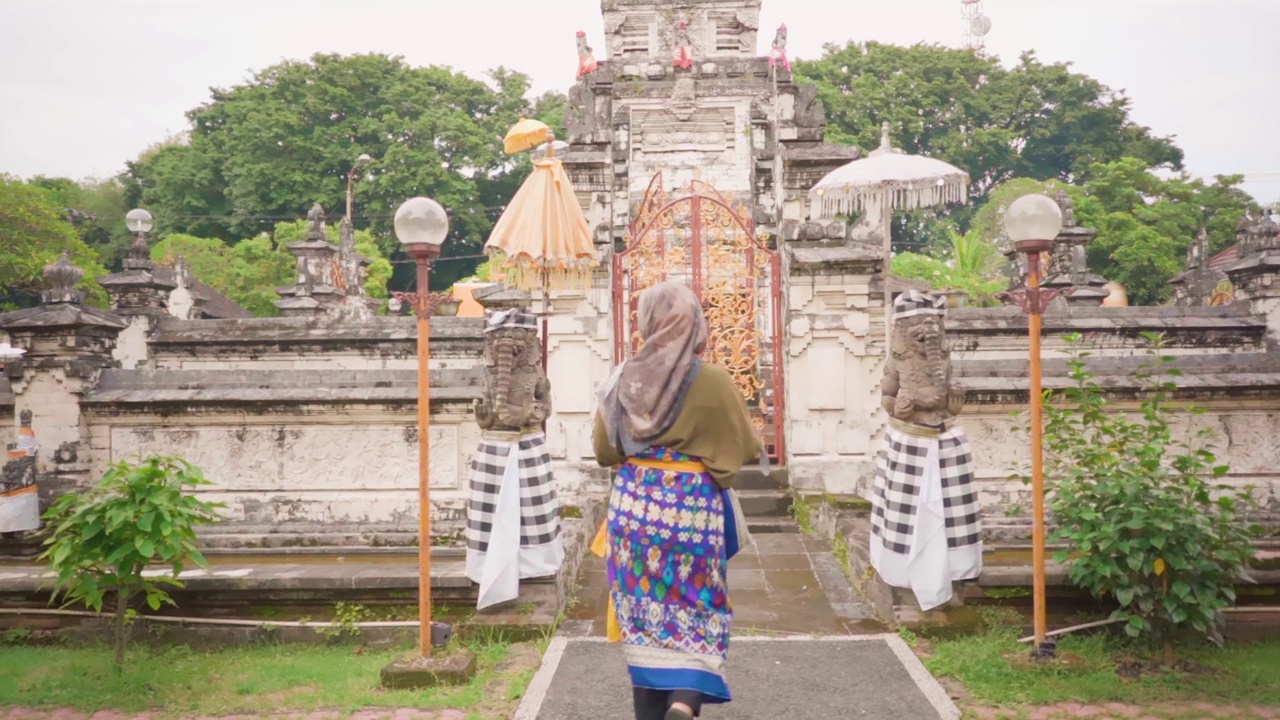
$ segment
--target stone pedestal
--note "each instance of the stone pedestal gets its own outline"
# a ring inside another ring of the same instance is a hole
[[[381,684],[383,688],[396,690],[417,689],[465,684],[476,674],[477,664],[475,654],[459,645],[438,652],[429,657],[408,657],[394,662],[384,667],[381,672]]]

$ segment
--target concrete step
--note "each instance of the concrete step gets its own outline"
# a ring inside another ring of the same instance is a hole
[[[742,469],[734,480],[734,488],[740,491],[767,490],[790,490],[787,468],[780,466],[772,467],[768,474],[761,471],[757,466]]]
[[[780,490],[745,490],[736,492],[744,514],[749,518],[790,518],[793,496],[788,492]]]
[[[755,535],[778,534],[799,534],[799,527],[793,520],[774,518],[748,518],[748,529],[751,534]]]

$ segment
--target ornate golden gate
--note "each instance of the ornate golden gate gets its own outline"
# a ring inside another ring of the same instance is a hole
[[[709,184],[696,180],[678,190],[675,197],[667,197],[660,172],[653,179],[628,230],[625,250],[614,255],[613,274],[615,358],[619,363],[641,346],[636,328],[637,300],[640,291],[664,280],[687,282],[703,304],[710,334],[705,360],[727,368],[744,397],[769,454],[775,461],[783,458],[784,394],[782,364],[781,262],[779,254],[767,244],[768,237],[756,235],[748,207],[721,193]]]

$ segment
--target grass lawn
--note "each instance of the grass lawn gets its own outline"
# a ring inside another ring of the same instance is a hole
[[[0,646],[0,706],[13,705],[37,708],[73,708],[84,711],[111,709],[127,712],[158,711],[166,715],[268,714],[276,711],[330,709],[350,711],[365,707],[453,708],[469,713],[469,720],[509,717],[541,659],[535,643],[508,644],[500,642],[474,646],[480,671],[468,686],[417,691],[389,691],[379,688],[379,669],[410,650],[361,650],[353,645],[325,647],[265,646],[203,651],[180,647],[157,650],[133,645],[123,672],[115,673],[109,648]]]
[[[1149,659],[1160,655],[1106,634],[1060,637],[1057,660],[1039,665],[1029,660],[1030,645],[1017,643],[1018,630],[1002,621],[998,615],[989,617],[988,629],[981,635],[923,644],[925,664],[936,676],[958,680],[969,693],[967,704],[991,707],[1035,706],[1069,701],[1092,704],[1115,702],[1143,705],[1176,702],[1218,702],[1234,705],[1280,706],[1280,641],[1228,645],[1225,649],[1209,646],[1181,650],[1178,658],[1195,664],[1194,672],[1155,669],[1118,675],[1118,662],[1130,667],[1136,662],[1150,668]]]

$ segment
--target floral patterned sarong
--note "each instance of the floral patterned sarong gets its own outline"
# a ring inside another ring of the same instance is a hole
[[[686,689],[701,692],[706,703],[728,702],[731,696],[722,672],[728,649],[732,613],[726,583],[727,561],[736,538],[726,495],[695,459],[661,448],[652,448],[623,464],[616,477],[610,499],[607,522],[608,576],[611,602],[633,685],[662,690]]]

